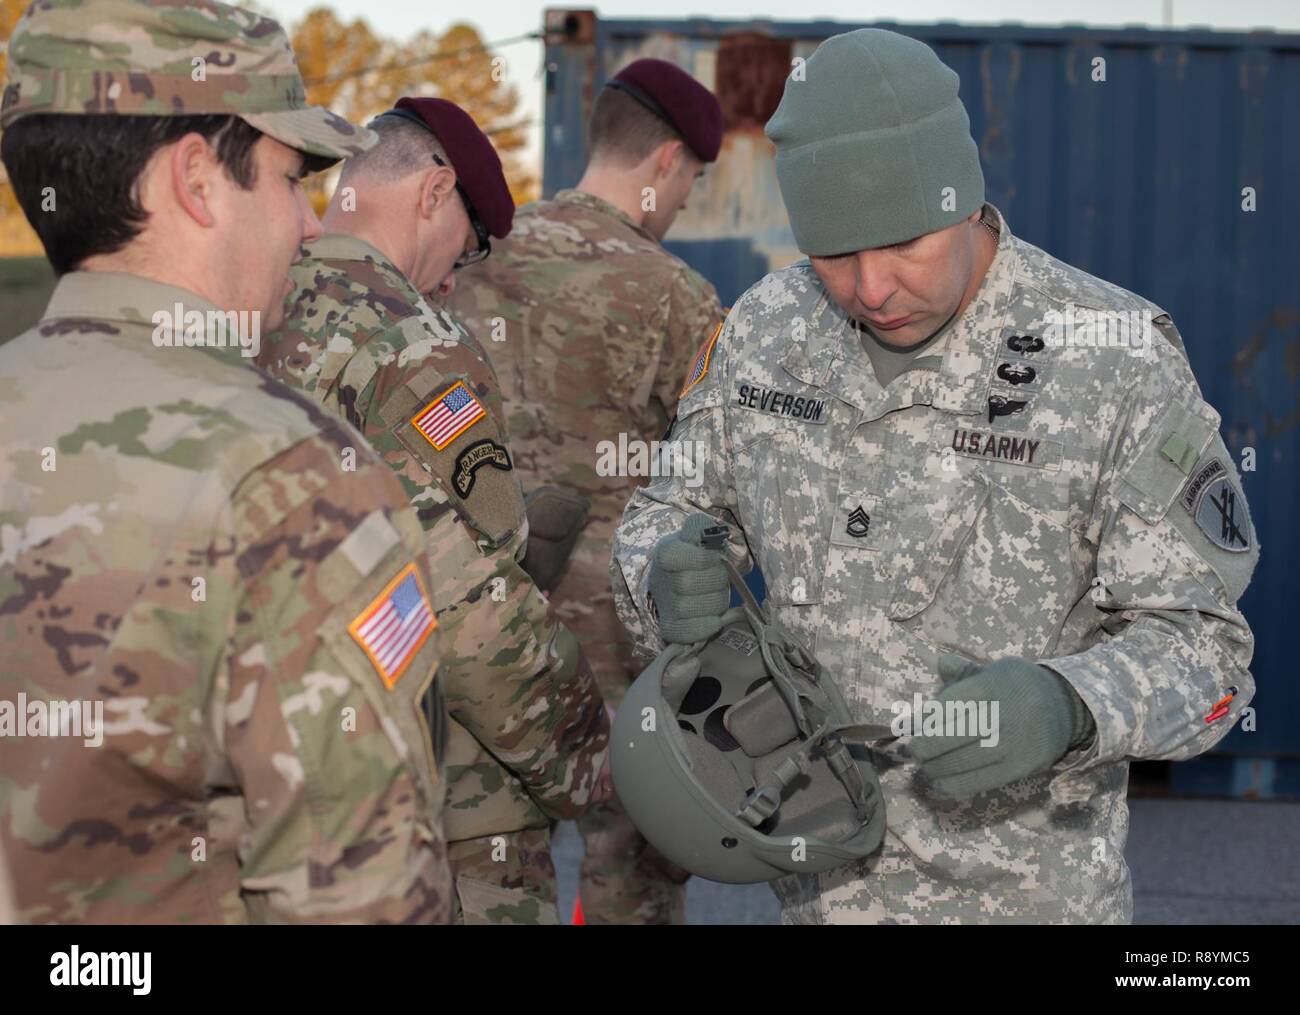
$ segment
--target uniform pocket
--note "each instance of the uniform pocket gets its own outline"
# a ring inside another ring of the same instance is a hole
[[[982,474],[972,474],[962,492],[956,498],[956,506],[934,529],[927,541],[917,551],[895,554],[894,569],[894,587],[888,615],[894,620],[908,620],[924,610],[933,602],[937,590],[952,569],[957,555],[974,531],[974,524],[990,496],[991,485]]]
[[[558,909],[554,904],[543,901],[521,889],[512,889],[460,875],[455,879],[464,925],[528,924],[559,925]]]
[[[1152,425],[1146,442],[1119,478],[1119,499],[1149,524],[1156,524],[1163,518],[1184,486],[1196,463],[1217,434],[1219,418],[1212,408],[1203,404],[1199,408],[1172,399],[1165,406],[1156,422]]]
[[[469,522],[497,548],[505,544],[525,522],[523,495],[503,433],[484,400],[474,389],[472,378],[458,375],[444,376],[433,367],[426,368],[388,397],[380,413],[395,439],[425,468]]]
[[[735,451],[736,492],[747,541],[766,582],[767,597],[773,606],[796,606],[820,602],[827,545],[824,522],[829,521],[824,485],[801,432],[789,427],[777,427]]]
[[[1041,658],[1053,644],[1066,617],[1086,589],[1079,535],[1014,496],[1004,487],[979,473],[971,475],[951,510],[938,525],[921,552],[899,558],[888,615],[931,644],[980,659],[1010,655]]]
[[[432,729],[425,705],[432,705],[436,712],[442,708],[441,695],[431,691],[437,664],[437,630],[431,629],[392,680],[395,672],[381,673],[383,663],[402,656],[399,643],[391,655],[384,653],[385,643],[372,638],[368,644],[352,630],[357,621],[377,609],[384,609],[395,593],[399,608],[411,609],[407,593],[422,595],[431,615],[433,607],[418,567],[410,566],[408,552],[403,543],[391,551],[329,615],[319,629],[319,635],[372,710],[381,718],[380,725],[399,759],[420,776],[421,787],[432,809],[440,797],[435,787],[439,777],[435,751],[443,732],[436,724]],[[412,574],[419,584],[405,590],[393,584]],[[340,717],[340,727],[347,736],[345,717]],[[328,570],[331,562],[327,559],[321,567]]]

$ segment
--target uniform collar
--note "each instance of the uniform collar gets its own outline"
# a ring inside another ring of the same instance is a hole
[[[397,270],[388,257],[368,242],[350,234],[342,233],[328,233],[302,247],[304,258],[340,260],[362,260],[371,259],[395,271]]]
[[[65,274],[58,280],[42,319],[91,318],[154,327],[153,315],[162,310],[172,312],[178,302],[187,310],[197,310],[205,313],[219,309],[208,300],[188,290],[131,274],[101,271],[78,271]]]
[[[632,220],[625,212],[601,198],[587,192],[575,189],[565,189],[557,192],[553,200],[561,203],[577,205],[615,219],[642,237],[656,243],[660,242],[649,231]]]
[[[330,233],[309,244],[303,246],[304,260],[339,261],[373,262],[380,271],[388,275],[395,289],[402,291],[413,305],[424,304],[424,298],[400,269],[381,251],[368,242],[350,234],[340,233]]]
[[[943,355],[941,369],[904,372],[886,391],[879,386],[859,334],[845,313],[830,299],[813,272],[813,282],[820,294],[808,320],[808,342],[791,342],[781,361],[786,370],[798,379],[817,386],[865,412],[865,419],[874,419],[896,409],[915,404],[928,404],[940,410],[966,415],[986,411],[989,381],[1008,310],[1008,301],[1021,259],[1017,243],[998,210],[991,204],[984,205],[986,215],[999,229],[997,251],[974,297],[960,316],[927,348],[926,355]]]
[[[248,312],[237,314],[233,319],[209,300],[191,291],[132,274],[94,271],[68,273],[59,279],[42,321],[80,318],[125,324],[149,335],[155,346],[191,348],[232,365],[251,367],[251,354],[241,343],[246,336],[260,345],[260,327]],[[211,341],[221,340],[223,344],[185,346],[182,337],[188,333],[195,314],[202,334]],[[222,332],[213,331],[210,323],[214,314],[222,318]],[[237,330],[232,334],[227,329],[232,326]]]

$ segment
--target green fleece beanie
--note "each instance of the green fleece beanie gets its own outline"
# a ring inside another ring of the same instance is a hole
[[[829,38],[786,80],[782,102],[764,130],[776,147],[776,171],[798,248],[807,255],[833,255],[898,243],[951,226],[980,208],[984,201],[984,181],[966,110],[958,97],[959,75],[943,64],[927,45],[903,35],[879,29],[862,29]]]

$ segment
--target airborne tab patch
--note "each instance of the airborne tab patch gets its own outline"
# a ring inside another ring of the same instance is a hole
[[[486,416],[486,410],[463,381],[458,381],[410,418],[410,423],[439,451],[445,450],[463,432]]]
[[[679,398],[683,397],[707,374],[711,360],[711,354],[726,320],[720,321],[709,339],[701,346],[686,382],[679,394]]]
[[[414,563],[409,563],[351,623],[348,630],[375,667],[388,690],[392,690],[437,624],[418,571]]]

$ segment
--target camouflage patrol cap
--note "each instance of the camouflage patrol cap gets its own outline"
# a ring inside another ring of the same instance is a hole
[[[8,46],[8,80],[0,110],[0,129],[31,114],[176,116],[232,113],[265,134],[305,154],[336,160],[367,150],[377,141],[373,133],[319,107],[309,106],[288,37],[276,21],[250,11],[211,0],[36,0],[17,23]]]

